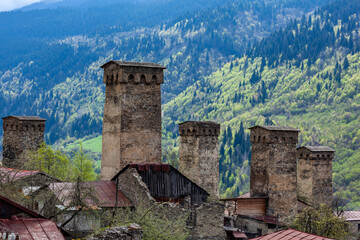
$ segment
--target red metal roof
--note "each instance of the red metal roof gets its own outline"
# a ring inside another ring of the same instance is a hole
[[[233,234],[234,237],[237,238],[243,238],[247,239],[247,237],[245,233],[238,231],[234,231]]]
[[[7,198],[0,195],[0,202],[1,204],[1,201],[5,202],[21,212],[23,212],[35,218],[44,218],[44,217],[34,212],[29,209],[22,206],[14,202]],[[2,203],[1,205],[3,205]]]
[[[31,171],[12,169],[13,168],[0,167],[0,182],[2,183],[6,183],[18,180],[23,178],[28,177],[32,175],[35,175],[40,173],[40,171]]]
[[[270,240],[268,239],[279,240],[289,240],[293,239],[300,240],[302,239],[307,240],[330,240],[332,239],[328,238],[312,234],[306,233],[292,229],[286,229],[288,230],[284,230],[273,233],[258,237],[259,238],[253,238],[255,239]]]
[[[250,192],[246,193],[242,195],[241,195],[238,197],[236,198],[250,198]]]
[[[37,240],[39,239],[44,240],[48,239],[55,240],[66,240],[54,222],[46,219],[41,219],[33,218],[29,219],[23,218],[21,219],[0,219],[0,231],[6,231],[12,233],[19,234],[20,240]]]
[[[360,211],[345,211],[339,216],[344,218],[348,221],[359,221],[360,219]]]
[[[112,181],[106,181],[82,182],[80,188],[84,196],[90,191],[91,197],[86,198],[86,203],[88,207],[115,207],[116,197],[116,184]],[[61,183],[53,183],[49,185],[49,187],[64,206],[69,206],[73,198],[77,183],[71,182],[63,182]],[[133,206],[131,202],[125,195],[121,190],[118,190],[118,201],[116,205],[118,207],[128,207]]]
[[[153,167],[153,171],[156,172],[169,172],[170,170],[170,166],[169,164],[149,163],[143,163],[139,164],[130,164],[131,169],[132,168],[136,168],[139,171],[148,171],[150,166]]]

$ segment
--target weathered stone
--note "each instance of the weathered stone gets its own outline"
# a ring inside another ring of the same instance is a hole
[[[297,149],[298,165],[297,176],[298,194],[306,200],[316,206],[321,205],[319,204],[324,203],[330,206],[332,203],[332,160],[334,156],[334,150],[328,147],[319,146],[315,147],[308,147],[304,146]]]
[[[44,140],[45,122],[46,120],[39,117],[31,116],[9,116],[3,118],[3,165],[7,167],[20,169],[24,164],[25,157],[24,154],[27,151],[33,151],[38,149],[40,145]]]
[[[111,179],[118,171],[130,163],[138,163],[145,162],[161,163],[161,85],[163,82],[163,71],[165,67],[156,64],[144,63],[134,63],[115,61],[111,61],[101,67],[104,68],[104,83],[106,84],[103,126],[102,155],[101,178],[105,180]]]
[[[90,236],[85,239],[90,240],[106,240],[110,239],[123,240],[139,240],[143,239],[143,236],[142,229],[138,224],[134,223],[133,223],[128,226],[124,226],[108,228],[103,231],[103,232]]]
[[[250,184],[250,193],[251,197],[268,197],[268,215],[284,217],[288,216],[292,214],[296,214],[297,204],[297,177],[296,146],[298,139],[298,134],[299,130],[288,127],[270,126],[256,126],[251,128],[250,139],[252,143],[251,169]]]
[[[219,195],[219,148],[218,137],[220,133],[220,124],[212,122],[189,121],[179,124],[180,143],[179,152],[179,168],[182,173],[198,185],[206,190],[211,195],[217,198]]]

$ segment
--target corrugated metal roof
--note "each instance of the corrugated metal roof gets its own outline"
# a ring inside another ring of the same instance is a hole
[[[54,181],[61,181],[43,172],[39,171],[31,171],[14,169],[12,168],[0,167],[0,183],[7,183],[32,176],[40,174],[48,177],[54,179]]]
[[[344,211],[340,216],[344,218],[348,221],[359,221],[360,219],[360,211]]]
[[[166,69],[166,67],[162,65],[154,63],[140,62],[130,62],[114,60],[112,60],[102,65],[101,68],[103,68],[107,65],[111,63],[114,63],[118,65],[118,66],[131,67],[140,67],[153,68],[157,68]]]
[[[289,240],[294,239],[299,240],[304,239],[309,240],[307,239],[316,240],[330,240],[332,239],[328,238],[303,232],[292,229],[286,229],[288,230],[284,230],[269,234],[255,238],[253,239],[259,239],[266,240],[270,239],[283,240]]]
[[[286,126],[265,126],[258,125],[251,127],[248,129],[259,128],[263,128],[270,131],[296,131],[300,132],[300,130],[298,129],[296,129],[292,127]]]
[[[301,146],[303,147],[299,147],[298,149],[305,148],[313,152],[335,152],[335,150],[327,146]]]
[[[36,116],[15,116],[11,115],[3,118],[1,119],[11,118],[15,118],[22,121],[46,121],[46,119]]]
[[[9,232],[19,234],[20,239],[29,240],[40,240],[38,239],[44,240],[48,239],[53,240],[66,240],[54,222],[46,219],[41,219],[33,218],[31,219],[23,218],[21,219],[0,219],[0,230]]]
[[[116,197],[116,185],[113,181],[107,180],[109,181],[104,181],[84,182],[80,183],[81,194],[86,195],[87,193],[90,197],[85,198],[86,205],[89,207],[115,207]],[[64,182],[60,183],[53,183],[48,186],[54,193],[59,200],[65,206],[69,206],[73,198],[77,183],[71,182]],[[118,190],[118,201],[116,205],[118,207],[128,207],[133,206],[131,202],[125,195],[121,190]]]

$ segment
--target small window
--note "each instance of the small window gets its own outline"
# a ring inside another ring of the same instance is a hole
[[[130,82],[134,81],[134,75],[132,74],[131,73],[128,77],[128,81]]]
[[[358,224],[358,231],[360,231],[360,224]]]
[[[262,236],[262,229],[257,228],[259,229],[257,229],[257,234],[258,236]]]
[[[282,137],[282,142],[285,143],[285,137]]]
[[[141,83],[145,83],[146,81],[145,75],[141,75],[140,79]]]
[[[157,79],[156,75],[153,75],[152,78],[152,82],[154,82],[154,84],[157,80]]]

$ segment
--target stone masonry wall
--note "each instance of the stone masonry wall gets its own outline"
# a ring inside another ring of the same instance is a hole
[[[111,179],[117,172],[130,163],[140,163],[144,162],[161,163],[161,85],[163,82],[163,69],[137,66],[119,66],[114,63],[104,67],[104,83],[106,83],[103,128],[102,159],[101,179]]]
[[[3,165],[7,167],[14,168],[21,168],[24,164],[24,155],[26,151],[33,151],[38,149],[40,145],[44,140],[45,121],[21,121],[13,117],[8,118],[3,118],[3,129],[4,133],[3,138]]]
[[[180,123],[179,128],[180,137],[179,158],[179,168],[182,173],[191,180],[204,189],[214,197],[219,197],[219,147],[218,138],[220,131],[220,124],[212,122],[189,122]]]
[[[297,167],[296,156],[296,147],[298,132],[296,129],[292,130],[288,128],[281,129],[281,127],[273,128],[277,130],[268,129],[261,127],[253,127],[250,136],[252,144],[251,170],[250,183],[250,193],[251,197],[268,197],[268,215],[285,217],[296,213],[297,199],[297,176],[296,171]]]
[[[299,196],[303,197],[315,206],[324,203],[330,206],[332,203],[332,160],[334,156],[334,151],[312,151],[304,147],[302,147],[297,149],[298,163],[298,190]]]

